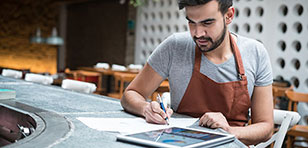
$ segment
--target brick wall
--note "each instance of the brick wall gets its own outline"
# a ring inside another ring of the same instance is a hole
[[[57,27],[58,22],[59,10],[58,5],[52,0],[1,0],[0,3],[0,67],[3,67],[17,69],[30,69],[31,72],[41,73],[45,73],[45,72],[53,74],[56,73],[57,65],[56,67],[57,55],[57,47],[49,45],[43,44],[33,44],[29,42],[30,37],[34,35],[35,32],[38,27],[41,29],[42,37],[48,37],[51,33],[52,27]]]

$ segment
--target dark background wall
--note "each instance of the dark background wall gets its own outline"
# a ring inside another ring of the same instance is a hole
[[[40,28],[43,37],[48,37],[51,33],[52,27],[57,27],[58,13],[58,5],[52,0],[0,0],[0,67],[16,69],[28,69],[32,72],[43,73],[47,72],[50,73],[56,73],[56,63],[57,47],[44,44],[30,44],[30,38],[35,32],[38,27]]]
[[[106,62],[112,64],[121,64],[125,65],[133,63],[134,56],[134,33],[135,29],[133,23],[135,22],[136,10],[133,6],[129,5],[127,0],[124,4],[120,4],[118,0],[0,0],[0,68],[24,69],[28,69],[32,72],[41,73],[46,73],[55,74],[57,70],[62,71],[67,67],[73,69],[82,66],[92,66],[99,62]],[[57,27],[59,35],[64,38],[65,45],[59,46],[53,46],[45,44],[36,44],[30,43],[30,37],[34,36],[37,28],[41,28],[42,37],[46,38],[51,35],[52,27]],[[128,22],[130,22],[130,27],[128,27]]]
[[[66,63],[67,67],[74,69],[80,66],[92,66],[99,62],[107,62],[111,64],[125,64],[126,48],[126,38],[128,15],[128,3],[122,4],[124,5],[119,4],[119,1],[111,0],[98,0],[94,1],[90,1],[85,3],[80,3],[67,5],[67,37],[66,50],[67,48],[66,56],[67,54]]]

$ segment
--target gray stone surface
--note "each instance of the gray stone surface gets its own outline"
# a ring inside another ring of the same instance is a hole
[[[114,148],[141,147],[139,146],[116,141],[116,135],[119,133],[113,132],[104,132],[92,129],[88,127],[75,118],[80,117],[102,117],[106,118],[110,117],[114,118],[119,117],[136,117],[124,112],[120,104],[119,100],[100,95],[79,93],[68,90],[65,90],[57,86],[48,86],[5,77],[0,76],[0,88],[12,89],[16,90],[16,98],[9,101],[24,104],[56,114],[66,119],[69,124],[69,129],[61,138],[55,139],[46,147],[57,147],[61,148],[74,147],[116,147]],[[242,147],[243,145],[237,141],[222,147]],[[33,147],[42,147],[44,144],[37,143],[33,143]],[[50,120],[55,120],[60,117],[49,116]],[[186,116],[174,114],[173,117],[184,117]],[[46,112],[36,110],[38,115]],[[52,134],[44,134],[47,136],[52,136]],[[66,130],[61,128],[57,130]],[[53,133],[58,131],[49,131]],[[48,137],[45,138],[48,142]],[[29,143],[31,143],[30,139]]]

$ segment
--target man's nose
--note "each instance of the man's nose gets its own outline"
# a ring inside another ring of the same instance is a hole
[[[203,25],[197,24],[196,27],[195,32],[195,36],[198,38],[204,36],[206,36],[207,33],[205,27],[201,26]]]

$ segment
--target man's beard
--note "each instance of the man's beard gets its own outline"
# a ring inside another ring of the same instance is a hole
[[[224,28],[220,36],[217,41],[214,42],[212,38],[208,37],[202,36],[198,38],[195,36],[193,37],[196,44],[199,48],[200,51],[203,52],[209,52],[215,49],[219,46],[221,45],[221,44],[224,40],[226,33],[226,25],[224,22]],[[200,39],[205,40],[211,43],[211,46],[207,49],[202,49],[201,47],[203,46],[200,47],[197,42],[197,39]]]

